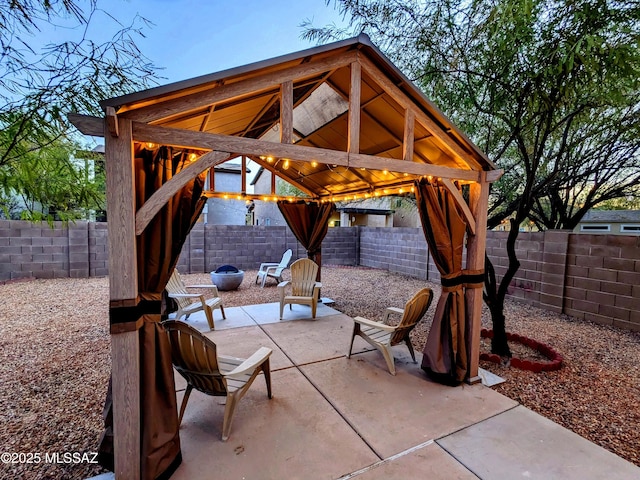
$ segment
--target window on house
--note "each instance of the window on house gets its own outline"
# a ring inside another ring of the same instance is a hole
[[[622,224],[621,226],[621,230],[619,231],[626,233],[640,233],[640,224]]]
[[[607,232],[611,231],[611,226],[608,224],[589,224],[585,225],[581,225],[581,231],[584,232]]]

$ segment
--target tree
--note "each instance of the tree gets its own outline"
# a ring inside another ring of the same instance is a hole
[[[498,283],[492,264],[487,262],[485,300],[490,309],[494,328],[492,352],[510,357],[506,336],[504,302],[508,288],[519,267],[515,246],[521,224],[530,217],[544,225],[543,214],[571,217],[574,222],[585,213],[584,206],[594,207],[601,201],[626,194],[638,185],[640,164],[637,160],[637,122],[640,70],[640,5],[632,1],[572,0],[557,2],[542,0],[474,0],[462,3],[450,0],[340,0],[335,2],[344,16],[350,17],[352,27],[348,32],[334,27],[315,28],[307,22],[305,36],[325,40],[365,31],[506,173],[492,188],[488,225],[491,229],[506,220],[511,226],[507,242],[509,265]],[[557,206],[570,202],[583,205],[578,210]],[[621,178],[629,180],[623,188],[614,187]]]
[[[0,138],[0,168],[9,168],[8,172],[25,171],[18,163],[34,161],[30,155],[44,150],[52,145],[68,147],[75,134],[66,119],[66,114],[72,112],[101,115],[99,100],[127,93],[154,83],[157,70],[136,47],[134,38],[142,33],[142,28],[148,22],[138,16],[128,25],[123,25],[98,6],[98,0],[15,0],[0,3],[0,124],[2,131],[11,133]],[[36,34],[55,22],[63,24],[69,33],[69,40],[56,44],[38,45]],[[0,176],[2,191],[9,190],[10,177],[5,170]],[[115,33],[104,42],[92,39],[115,27]],[[93,26],[99,26],[99,32],[93,32]]]

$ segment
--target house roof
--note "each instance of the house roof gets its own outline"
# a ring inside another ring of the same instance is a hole
[[[633,223],[640,223],[640,210],[589,210],[582,219],[580,223],[603,222],[607,222],[624,223],[628,222]]]

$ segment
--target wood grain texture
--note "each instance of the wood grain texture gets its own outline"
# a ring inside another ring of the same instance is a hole
[[[240,154],[260,156],[270,155],[280,158],[288,158],[300,161],[315,161],[319,163],[332,164],[357,168],[363,167],[382,171],[383,170],[421,175],[430,175],[438,177],[474,181],[478,181],[480,172],[471,170],[465,170],[448,167],[373,156],[305,146],[284,144],[268,141],[200,132],[167,128],[133,122],[133,134],[135,140],[184,147],[233,152]]]
[[[348,121],[348,145],[347,150],[351,153],[360,153],[360,147],[361,113],[361,65],[358,61],[351,64],[350,77],[349,108]]]
[[[226,85],[217,86],[207,90],[164,101],[159,101],[155,104],[118,113],[132,120],[143,122],[150,122],[218,103],[227,100],[278,86],[287,81],[293,81],[310,77],[338,68],[349,65],[355,58],[355,52],[348,52],[342,55],[326,58],[309,63],[283,69]]]
[[[191,180],[198,176],[202,172],[212,167],[229,159],[232,154],[225,152],[210,152],[203,155],[198,159],[190,164],[164,184],[157,190],[152,195],[137,212],[135,222],[135,231],[136,235],[140,235],[149,223],[158,212],[167,202],[175,194],[185,185]]]
[[[469,203],[471,211],[475,218],[476,224],[476,230],[475,235],[469,235],[467,242],[467,270],[484,271],[485,258],[489,189],[490,183],[486,181],[486,172],[483,172],[481,182],[470,185]],[[483,302],[483,288],[467,288],[466,293],[467,307],[471,313],[471,324],[467,325],[468,337],[468,365],[467,382],[472,383],[480,382],[478,371],[479,367],[481,319]]]
[[[280,143],[290,144],[293,143],[293,82],[289,80],[282,83],[281,88],[280,119]]]
[[[111,336],[112,366],[112,383],[115,474],[116,479],[136,480],[140,478],[140,385],[139,350],[139,331],[135,330]]]

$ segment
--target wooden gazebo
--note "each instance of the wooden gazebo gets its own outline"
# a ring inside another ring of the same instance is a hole
[[[233,158],[251,159],[304,192],[305,201],[326,202],[375,196],[412,194],[425,182],[443,191],[464,223],[466,234],[466,270],[478,274],[484,267],[487,209],[489,186],[502,174],[371,42],[366,35],[237,68],[103,101],[104,118],[71,115],[70,120],[85,134],[105,137],[110,265],[110,316],[112,351],[113,419],[116,479],[154,478],[179,464],[179,439],[175,431],[178,454],[166,459],[167,446],[150,447],[144,430],[163,413],[148,411],[152,402],[145,400],[147,382],[156,382],[155,390],[170,389],[170,385],[149,377],[148,371],[159,371],[145,362],[167,363],[157,351],[164,350],[161,333],[143,333],[146,324],[157,330],[161,312],[160,296],[176,253],[192,225],[200,196],[227,196],[231,193],[216,191],[212,167]],[[466,349],[468,353],[467,382],[478,381],[482,288],[465,288],[463,294],[467,312]],[[145,165],[158,166],[157,148],[171,148],[163,158],[171,173],[151,182]],[[145,265],[154,263],[159,280],[151,281]],[[208,174],[210,190],[201,192],[203,183],[193,183]],[[167,210],[173,211],[167,223],[153,224]],[[243,175],[242,187],[241,198],[251,198]],[[178,229],[170,222],[184,206]],[[152,242],[167,243],[159,253]],[[271,199],[278,198],[273,181]],[[148,347],[157,353],[143,353]]]

